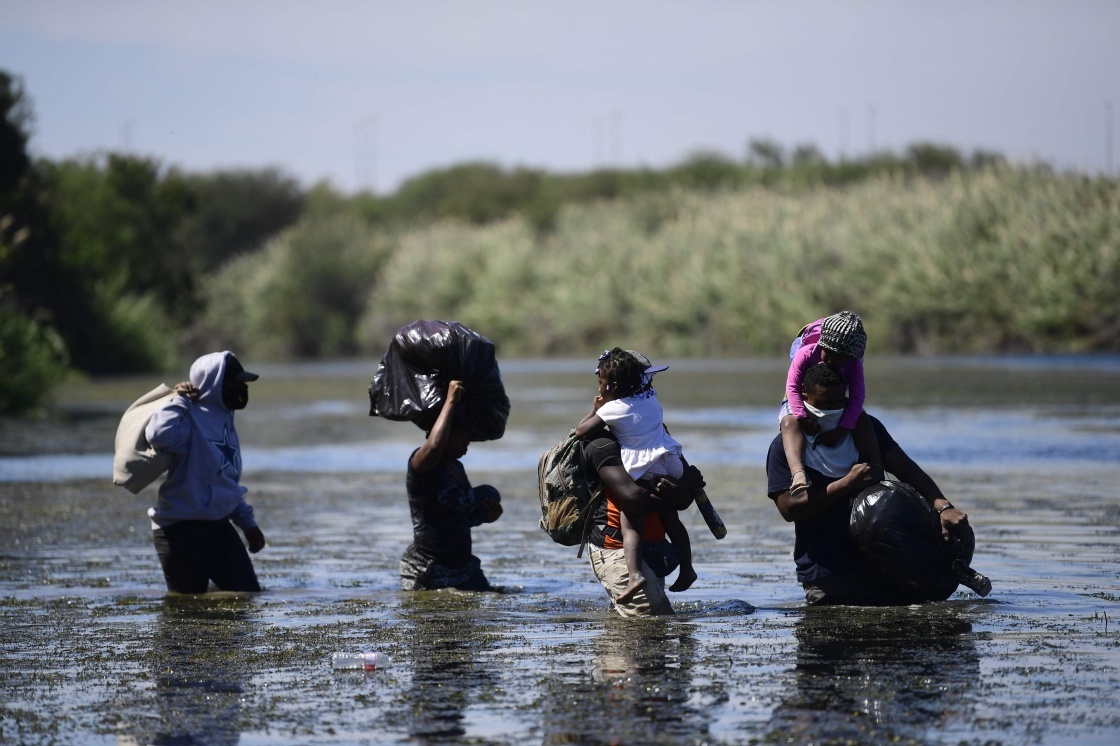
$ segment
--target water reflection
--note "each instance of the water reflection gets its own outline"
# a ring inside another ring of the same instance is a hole
[[[486,596],[482,594],[437,591],[407,593],[399,608],[403,626],[402,643],[412,664],[411,688],[404,696],[404,709],[392,717],[402,717],[409,736],[422,744],[460,742],[467,734],[465,712],[472,704],[490,700],[500,683],[500,675],[485,663],[483,654],[497,638],[498,625],[478,608]]]
[[[245,658],[249,645],[250,628],[256,617],[252,600],[247,596],[223,594],[219,597],[168,596],[158,614],[153,644],[156,718],[150,732],[138,734],[141,744],[238,744],[243,723],[240,704],[246,684],[244,677],[248,667]]]
[[[793,689],[772,714],[767,740],[797,743],[826,741],[860,743],[925,742],[930,734],[971,717],[975,692],[980,682],[980,657],[975,645],[971,625],[953,604],[931,604],[920,607],[868,608],[845,607],[807,608],[793,630],[798,644]]]
[[[576,673],[555,672],[544,681],[545,696],[541,713],[545,744],[576,743],[669,743],[691,742],[710,728],[710,714],[706,709],[692,705],[693,673],[701,646],[696,638],[694,624],[666,617],[632,620],[611,617],[600,634],[589,642],[590,677],[585,668]]]

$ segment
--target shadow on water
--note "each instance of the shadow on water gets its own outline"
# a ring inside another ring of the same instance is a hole
[[[710,713],[692,703],[693,672],[702,648],[693,623],[675,618],[628,620],[610,616],[587,645],[588,667],[549,677],[544,683],[544,701],[541,710],[542,742],[547,744],[576,743],[685,743],[696,741],[709,730]]]
[[[402,719],[403,730],[420,743],[456,743],[468,733],[464,722],[467,709],[473,704],[491,700],[496,688],[500,687],[501,673],[488,665],[485,653],[496,638],[498,625],[494,619],[484,616],[478,607],[478,594],[462,593],[422,593],[405,594],[399,609],[402,651],[411,662],[411,683],[403,697],[403,706],[387,714],[389,722]]]
[[[237,744],[243,729],[241,701],[247,688],[247,666],[246,654],[257,615],[251,597],[230,595],[220,599],[211,597],[167,596],[156,616],[151,659],[155,693],[153,700],[158,709],[150,726],[154,732],[138,734],[141,738],[118,739],[118,743],[175,745],[184,744]]]
[[[980,656],[972,636],[972,625],[952,604],[938,604],[929,606],[875,609],[847,607],[806,609],[793,628],[797,644],[792,686],[771,715],[768,738],[777,742],[807,743],[827,733],[829,742],[874,743],[923,742],[929,733],[945,729],[947,722],[968,717],[980,674]]]

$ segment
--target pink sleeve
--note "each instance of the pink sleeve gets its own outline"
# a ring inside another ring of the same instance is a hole
[[[862,360],[856,358],[844,366],[844,373],[848,381],[849,400],[839,424],[843,429],[854,430],[860,415],[863,410],[866,395],[863,364]]]
[[[801,394],[802,383],[805,373],[813,363],[812,357],[816,351],[816,344],[804,344],[795,354],[792,360],[787,377],[786,388],[786,397],[789,404],[790,411],[798,420],[807,417],[808,413],[804,406]]]

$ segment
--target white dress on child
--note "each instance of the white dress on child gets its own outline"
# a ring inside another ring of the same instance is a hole
[[[619,441],[624,466],[632,479],[637,479],[646,474],[663,474],[672,478],[678,478],[683,475],[682,446],[669,435],[663,424],[663,409],[651,388],[642,394],[606,402],[596,412]]]

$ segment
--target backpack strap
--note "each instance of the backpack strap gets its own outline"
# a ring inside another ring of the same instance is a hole
[[[583,520],[584,526],[581,536],[581,540],[577,554],[577,558],[581,558],[585,547],[587,545],[592,525],[599,506],[603,499],[605,492],[601,485],[595,492],[584,508],[587,514]]]

